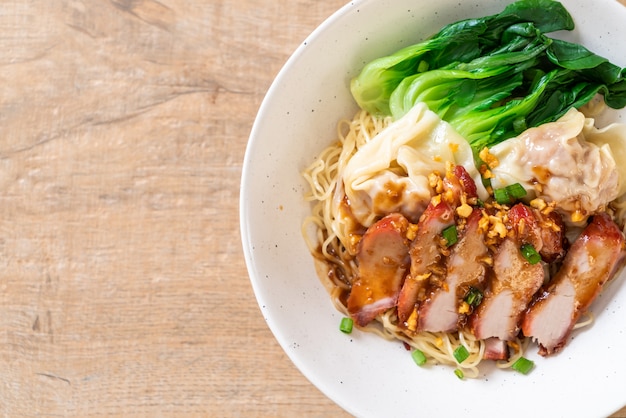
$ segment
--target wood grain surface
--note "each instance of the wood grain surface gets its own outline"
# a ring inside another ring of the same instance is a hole
[[[242,416],[303,417],[348,416],[301,375],[281,350],[266,325],[254,298],[242,255],[238,219],[238,197],[242,160],[250,129],[263,96],[285,60],[316,26],[346,2],[341,0],[4,0],[0,8],[0,315],[0,415],[8,417],[35,416]]]

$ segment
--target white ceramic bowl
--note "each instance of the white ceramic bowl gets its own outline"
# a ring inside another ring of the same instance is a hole
[[[576,333],[561,355],[546,359],[536,356],[536,349],[530,349],[529,356],[537,366],[528,376],[483,366],[483,376],[474,380],[458,380],[447,366],[419,369],[401,344],[386,341],[368,333],[356,332],[346,336],[337,330],[342,315],[335,310],[315,273],[312,259],[301,236],[301,224],[310,207],[303,199],[307,186],[301,176],[302,171],[324,147],[334,141],[337,120],[354,115],[356,108],[349,91],[349,81],[367,61],[423,39],[446,24],[463,18],[483,16],[501,11],[508,2],[500,0],[479,0],[467,2],[456,0],[357,0],[349,3],[328,19],[303,42],[286,64],[269,90],[256,119],[245,156],[241,187],[241,231],[244,251],[252,285],[262,313],[279,343],[301,372],[326,395],[352,414],[363,417],[402,416],[493,416],[504,413],[509,416],[591,417],[607,416],[626,404],[626,360],[626,280],[621,276],[614,280],[592,307],[597,319],[593,326]],[[565,0],[564,4],[574,17],[577,29],[561,36],[582,44],[622,66],[626,66],[626,8],[613,0]],[[612,117],[626,123],[626,111],[618,111]]]

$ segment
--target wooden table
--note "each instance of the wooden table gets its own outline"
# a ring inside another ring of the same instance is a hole
[[[289,362],[265,324],[252,292],[242,254],[238,224],[238,192],[244,151],[255,114],[274,76],[299,43],[346,0],[4,0],[0,8],[0,381],[0,415],[5,416],[293,416],[348,416],[314,387]]]

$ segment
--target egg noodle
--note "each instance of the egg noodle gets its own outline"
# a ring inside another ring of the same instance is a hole
[[[336,309],[348,316],[347,297],[350,291],[352,279],[356,277],[357,269],[355,261],[356,247],[359,237],[354,234],[356,221],[345,213],[345,207],[337,203],[344,201],[345,197],[341,176],[344,168],[356,151],[373,138],[392,122],[391,118],[377,118],[360,109],[352,120],[342,120],[338,123],[337,132],[338,141],[323,150],[303,174],[311,189],[305,200],[312,202],[311,214],[303,221],[302,232],[310,251],[315,259],[318,275],[329,292]],[[428,359],[428,364],[446,364],[461,369],[466,377],[479,377],[478,365],[482,361],[486,342],[475,338],[471,332],[462,329],[449,333],[420,332],[415,334],[408,334],[400,326],[395,308],[391,308],[378,316],[372,323],[362,329],[366,331],[373,332],[389,340],[395,339],[403,342],[412,348],[421,350]],[[530,342],[529,338],[517,339],[508,343],[510,355],[508,361],[498,361],[494,364],[499,368],[508,368],[523,355]],[[469,353],[469,357],[459,364],[452,353],[462,344]]]

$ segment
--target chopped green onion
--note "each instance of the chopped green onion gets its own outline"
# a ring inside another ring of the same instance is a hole
[[[530,360],[523,357],[521,357],[513,363],[511,367],[513,369],[525,375],[529,373],[534,366],[534,362]]]
[[[457,347],[453,353],[453,355],[459,364],[466,360],[469,356],[469,353],[465,346],[461,345]]]
[[[451,225],[443,230],[442,233],[443,238],[446,240],[446,246],[450,246],[456,243],[458,239],[457,229],[455,225]]]
[[[344,317],[341,321],[339,329],[344,333],[348,334],[352,332],[353,326],[353,322],[352,318]]]
[[[411,354],[412,357],[414,361],[418,366],[422,366],[426,363],[427,359],[425,355],[421,350],[417,349],[415,349]]]
[[[462,370],[457,368],[457,369],[454,370],[454,373],[459,379],[463,379],[464,378],[464,374]]]
[[[525,188],[519,183],[514,183],[503,188],[495,189],[494,192],[494,198],[498,204],[507,204],[511,203],[515,200],[526,196],[527,192]]]
[[[517,199],[524,197],[527,193],[526,189],[519,183],[516,183],[506,186],[506,190],[510,197]]]
[[[482,302],[483,296],[482,292],[478,289],[474,287],[470,287],[465,297],[464,301],[473,307],[477,307]]]
[[[506,189],[507,188],[501,188],[499,189],[494,189],[494,198],[498,204],[507,204],[511,202],[511,199]]]
[[[532,244],[525,244],[521,246],[520,250],[523,256],[529,263],[533,265],[538,263],[541,259],[541,257]]]

